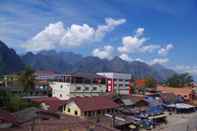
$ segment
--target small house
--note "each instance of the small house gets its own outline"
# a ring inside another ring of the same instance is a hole
[[[83,117],[94,117],[100,115],[104,115],[106,113],[111,113],[115,112],[116,108],[117,108],[120,106],[114,102],[110,97],[104,96],[93,96],[91,97],[75,97],[70,99],[64,107],[63,105],[63,112],[68,115]]]

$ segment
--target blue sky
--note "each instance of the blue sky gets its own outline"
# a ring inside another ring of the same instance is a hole
[[[157,63],[163,64],[178,71],[188,71],[195,75],[197,74],[197,62],[195,59],[197,55],[196,51],[197,47],[197,0],[57,0],[0,0],[0,39],[8,44],[8,46],[16,49],[17,53],[22,54],[28,51],[37,52],[41,50],[48,50],[53,49],[58,50],[71,51],[85,55],[93,55],[102,58],[112,59],[115,56],[119,56],[123,59],[130,61],[135,60],[140,60],[150,64]]]

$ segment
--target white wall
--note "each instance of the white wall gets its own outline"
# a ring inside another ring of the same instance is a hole
[[[100,72],[102,73],[97,73],[97,75],[100,75],[105,77],[109,79],[113,79],[114,81],[114,89],[118,92],[123,95],[128,95],[129,93],[129,86],[127,86],[131,83],[128,81],[130,81],[132,76],[130,75],[132,74],[119,73],[115,73],[111,72],[107,73],[109,72],[104,73],[106,72]]]
[[[70,97],[81,96],[97,96],[106,92],[106,85],[96,84],[74,84],[62,82],[52,82],[53,83],[50,83],[51,88],[52,86],[52,96],[55,97],[56,97],[63,100],[69,99]],[[80,90],[79,90],[76,88],[80,87]],[[89,88],[88,89],[88,90],[85,89]],[[96,88],[96,90],[93,89]]]

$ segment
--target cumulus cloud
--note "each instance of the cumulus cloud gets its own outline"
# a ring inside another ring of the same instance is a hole
[[[146,61],[140,58],[136,58],[135,61],[143,62],[147,62]]]
[[[136,37],[138,37],[142,36],[144,32],[144,28],[140,28],[142,27],[138,28],[137,27],[136,33]]]
[[[151,61],[150,62],[151,65],[156,64],[165,64],[169,62],[169,59],[167,58],[156,58]]]
[[[65,28],[63,22],[60,22],[62,21],[56,23],[50,24],[43,30],[37,34],[24,45],[22,46],[28,50],[35,51],[46,50],[58,48],[66,48],[79,47],[79,46],[93,42],[102,40],[105,35],[116,27],[126,22],[126,19],[117,19],[117,20],[110,18],[106,18],[105,20],[105,24],[101,25],[99,25],[95,28],[90,26],[86,24],[81,25],[73,24],[69,27]]]
[[[149,53],[153,52],[161,47],[159,46],[161,45],[151,44],[147,44],[148,39],[142,35],[144,35],[144,28],[138,28],[137,30],[136,28],[135,34],[132,36],[126,36],[122,38],[122,46],[118,47],[117,49],[120,53],[120,57],[121,57],[125,60],[130,60],[129,58],[129,54],[134,53]]]
[[[129,54],[121,54],[119,57],[123,60],[128,61],[132,61],[132,59],[127,55]]]
[[[64,35],[66,31],[64,28],[64,26],[62,22],[56,22],[58,23],[50,24],[46,27],[45,28],[44,30],[40,32],[30,40],[24,45],[23,45],[26,49],[30,50],[37,51],[45,49],[47,50],[52,49],[59,45],[60,40],[61,40]]]
[[[106,24],[104,25],[99,25],[96,30],[95,33],[95,39],[98,40],[102,39],[105,35],[107,32],[112,31],[115,27],[125,23],[126,21],[126,19],[120,19],[116,20],[111,18],[106,18],[105,21]]]
[[[146,44],[146,43],[148,39],[144,37],[143,38],[144,28],[138,28],[135,33],[134,36],[126,36],[122,38],[122,46],[118,47],[118,51],[121,53],[128,53],[126,54],[133,53],[141,53],[152,52],[160,47],[159,45],[150,44]]]
[[[104,59],[112,59],[113,57],[113,53],[114,49],[111,45],[107,45],[102,48],[97,48],[92,51],[92,55],[100,58],[102,59],[106,58]]]
[[[164,56],[168,54],[170,50],[171,51],[174,47],[174,45],[172,44],[168,44],[165,48],[161,48],[158,52],[158,54]]]
[[[177,70],[179,72],[185,72],[195,75],[197,75],[197,66],[181,65],[176,65],[175,70]]]

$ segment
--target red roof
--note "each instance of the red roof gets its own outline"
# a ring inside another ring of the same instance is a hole
[[[44,103],[49,106],[49,110],[54,111],[58,111],[59,108],[67,102],[68,101],[62,100],[60,100],[54,97],[46,97],[42,98],[35,98],[31,100],[33,103],[39,104]]]
[[[144,86],[145,86],[145,80],[136,80],[135,82],[136,86],[140,88]]]
[[[4,111],[0,109],[0,120],[2,120],[9,123],[11,122],[12,123],[16,123],[16,116],[15,115],[10,113],[6,111]]]
[[[77,97],[71,98],[71,101],[74,101],[82,111],[93,111],[106,109],[110,109],[119,107],[119,105],[113,101],[110,97],[104,96],[94,96],[90,97]]]

